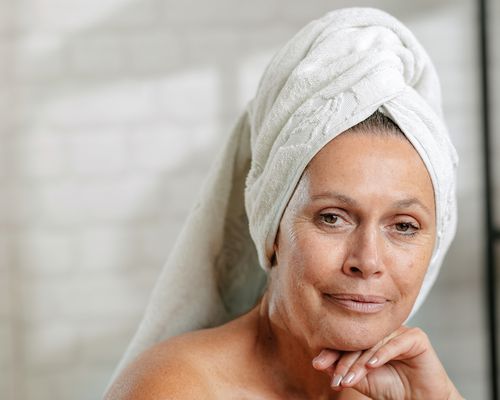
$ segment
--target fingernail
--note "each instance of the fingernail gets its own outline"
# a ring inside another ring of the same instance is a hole
[[[333,387],[337,387],[341,385],[340,384],[342,380],[343,376],[341,375],[334,375],[333,382],[332,380],[332,385]]]
[[[322,367],[324,362],[325,362],[325,357],[321,355],[319,355],[312,360],[313,366],[318,367]]]
[[[324,354],[322,353],[321,353],[313,359],[313,362],[316,363],[320,363],[324,362],[325,358]]]
[[[368,362],[369,365],[373,365],[377,363],[378,362],[378,358],[376,357],[372,357]]]
[[[349,374],[345,376],[345,377],[342,381],[343,384],[350,384],[353,380],[355,376],[355,374],[354,372],[350,372]]]

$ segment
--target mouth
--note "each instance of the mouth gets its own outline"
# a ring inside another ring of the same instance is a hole
[[[350,311],[363,314],[371,314],[380,312],[386,307],[389,302],[387,298],[381,296],[371,295],[349,294],[333,294],[323,293],[323,297],[330,303]]]

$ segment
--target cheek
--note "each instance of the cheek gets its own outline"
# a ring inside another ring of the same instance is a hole
[[[401,254],[399,258],[400,262],[392,268],[392,272],[393,280],[396,284],[398,286],[401,297],[407,299],[412,302],[415,300],[419,292],[428,267],[430,256],[417,251],[413,252],[409,251]]]
[[[286,240],[280,241],[277,271],[277,276],[281,292],[283,297],[287,298],[288,307],[303,308],[307,303],[307,307],[317,307],[319,299],[315,294],[318,290],[331,275],[336,265],[338,265],[337,256],[338,252],[324,236],[320,235],[312,229],[296,229],[293,235],[287,236]]]
[[[305,282],[315,285],[326,281],[335,271],[339,270],[342,263],[344,245],[339,241],[333,241],[331,237],[319,234],[315,231],[311,231],[297,236],[294,244],[293,257],[289,260],[298,268],[297,272]]]

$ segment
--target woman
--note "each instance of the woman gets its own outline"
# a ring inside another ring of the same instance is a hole
[[[398,21],[377,9],[356,8],[334,11],[306,26],[277,53],[263,75],[257,94],[238,123],[211,174],[160,277],[142,323],[105,398],[110,399],[272,398],[343,399],[461,399],[452,383],[423,332],[403,326],[408,317],[417,310],[434,281],[456,229],[455,175],[458,159],[441,119],[439,83],[430,59],[411,33]],[[268,275],[256,273],[258,263]]]

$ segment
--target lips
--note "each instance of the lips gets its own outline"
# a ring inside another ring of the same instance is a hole
[[[348,294],[330,294],[324,293],[323,296],[329,303],[350,311],[365,314],[371,314],[380,312],[386,307],[389,301],[385,297],[374,295]]]

